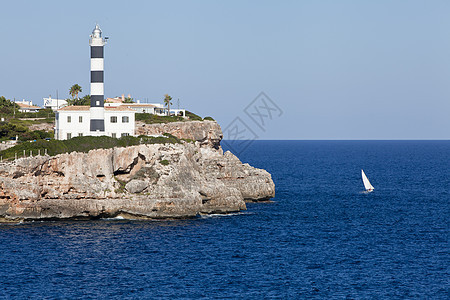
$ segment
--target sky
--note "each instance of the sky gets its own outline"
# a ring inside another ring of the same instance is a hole
[[[45,96],[68,98],[70,86],[76,83],[83,87],[82,96],[89,93],[90,67],[89,37],[97,21],[109,41],[105,48],[105,97],[114,97],[124,94],[151,103],[162,102],[166,93],[172,96],[174,107],[185,108],[202,116],[213,116],[225,130],[238,124],[259,139],[444,139],[450,138],[450,0],[386,0],[368,1],[356,0],[264,1],[258,0],[192,1],[15,1],[1,1],[0,95],[10,99],[25,99],[41,105]]]

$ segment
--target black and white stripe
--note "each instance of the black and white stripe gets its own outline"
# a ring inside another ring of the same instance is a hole
[[[91,50],[91,73],[90,88],[91,94],[90,113],[91,117],[90,124],[90,132],[105,132],[104,111],[104,46],[107,42],[101,36],[101,30],[97,24],[92,33],[90,42]]]

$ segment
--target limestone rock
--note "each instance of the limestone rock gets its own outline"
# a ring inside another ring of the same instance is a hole
[[[135,180],[132,180],[125,185],[125,189],[130,193],[140,193],[144,191],[148,186],[148,182],[147,182],[143,180],[139,180],[133,179]]]
[[[199,142],[203,146],[209,146],[218,149],[223,136],[221,129],[218,123],[214,121],[205,120],[205,121],[172,122],[170,123],[146,124],[144,122],[136,121],[135,131],[136,135],[161,135],[165,133],[169,133],[181,139],[188,139]]]
[[[269,173],[240,162],[238,158],[229,152],[223,154],[221,149],[206,147],[200,143],[185,143],[181,144],[163,144],[141,145],[121,148],[92,150],[87,153],[67,153],[54,156],[39,156],[19,159],[13,162],[0,163],[0,221],[59,218],[89,218],[122,216],[128,218],[178,218],[193,217],[201,213],[225,213],[246,209],[245,201],[265,200],[274,196],[275,190],[274,184]]]

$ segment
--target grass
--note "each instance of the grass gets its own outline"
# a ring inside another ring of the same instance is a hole
[[[115,188],[115,193],[124,193],[125,191],[125,186],[127,182],[121,180],[116,177],[113,178],[119,183],[119,186],[116,190]]]
[[[5,117],[5,119],[16,118],[53,118],[53,120],[55,116],[55,112],[51,109],[42,109],[35,113],[31,112],[20,112],[16,109],[15,115],[12,111],[4,112],[0,113],[0,117]]]
[[[165,123],[186,121],[183,117],[177,116],[160,116],[147,113],[136,113],[135,117],[136,121],[143,121],[147,124]]]
[[[134,137],[130,136],[122,137],[118,139],[106,136],[96,137],[91,136],[77,137],[67,140],[52,140],[48,141],[40,139],[35,142],[25,142],[8,149],[0,151],[0,155],[5,159],[9,159],[14,158],[16,153],[18,157],[22,157],[24,149],[27,157],[30,155],[30,150],[35,156],[39,150],[42,156],[46,148],[48,155],[52,156],[63,153],[69,153],[74,151],[79,152],[87,152],[94,149],[107,149],[117,147],[124,147],[143,144],[158,144],[173,143],[171,144],[181,143],[181,140],[170,134],[164,134],[164,137],[154,137],[144,136]]]
[[[186,110],[186,115],[189,119],[191,121],[203,121],[203,119],[199,116],[191,112]]]
[[[19,119],[15,118],[17,119],[11,119],[7,121],[11,124],[12,124],[20,126],[30,127],[31,125],[47,123],[49,124],[53,124],[55,120],[53,119],[55,118],[42,118],[34,120],[32,119]]]
[[[18,136],[20,140],[24,141],[29,140],[33,140],[42,138],[53,137],[53,130],[46,132],[41,130],[35,131],[29,130],[30,126],[37,124],[50,124],[49,128],[53,128],[54,119],[50,117],[50,118],[27,119],[19,118],[10,118],[6,117],[4,122],[0,122],[0,140],[8,140],[13,137]]]
[[[213,121],[215,120],[211,117],[205,117],[204,119],[197,115],[189,111],[186,111],[186,117],[188,117],[189,118],[184,118],[180,116],[160,116],[147,113],[136,113],[135,117],[136,121],[142,121],[148,124],[166,123],[177,122],[199,121],[209,120]]]
[[[169,165],[170,162],[168,160],[164,159],[165,160],[161,160],[160,163],[165,166]]]
[[[152,167],[147,167],[143,166],[138,172],[137,171],[131,179],[141,179],[150,178],[154,180],[155,180],[159,179],[159,175],[156,170]]]

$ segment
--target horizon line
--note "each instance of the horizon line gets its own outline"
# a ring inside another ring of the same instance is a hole
[[[450,138],[444,139],[445,138],[441,139],[263,139],[247,140],[243,139],[241,140],[223,139],[220,141],[450,141]]]

